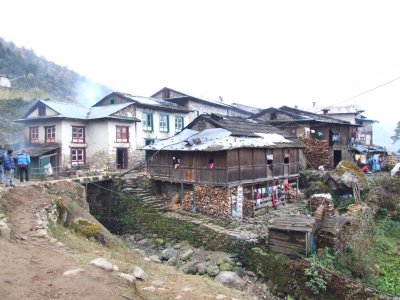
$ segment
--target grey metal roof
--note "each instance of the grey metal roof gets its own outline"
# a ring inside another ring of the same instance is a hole
[[[253,136],[249,137],[239,137],[232,135],[231,131],[221,128],[210,128],[200,132],[189,129],[185,129],[173,137],[155,143],[155,144],[146,146],[142,149],[147,150],[183,151],[205,151],[209,152],[242,148],[264,148],[287,147],[299,147],[296,143],[285,138],[281,135],[274,133],[257,133]]]
[[[34,107],[41,103],[47,106],[53,110],[58,113],[58,115],[52,116],[46,116],[34,118],[30,118],[29,120],[38,119],[61,118],[65,118],[85,120],[90,120],[106,118],[115,118],[128,120],[135,121],[140,121],[139,119],[133,116],[130,117],[113,115],[114,114],[132,104],[133,103],[126,103],[109,105],[105,106],[89,107],[84,106],[79,104],[67,102],[58,102],[45,100],[41,100],[36,103]],[[23,118],[16,121],[21,121],[26,120],[26,117],[32,112],[31,108],[24,116]]]

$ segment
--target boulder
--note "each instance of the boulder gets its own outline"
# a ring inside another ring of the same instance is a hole
[[[130,274],[124,273],[119,273],[118,276],[122,278],[123,278],[131,283],[135,281],[136,281],[136,280],[135,276],[134,276]]]
[[[196,268],[197,274],[202,275],[206,274],[207,273],[206,264],[204,263],[200,263],[196,265]]]
[[[0,236],[8,240],[10,240],[10,230],[8,226],[5,222],[1,221],[0,222]]]
[[[135,277],[137,279],[139,279],[145,281],[148,279],[148,275],[140,268],[141,267],[135,266],[133,270],[130,272],[129,273]]]
[[[188,274],[195,275],[197,271],[197,268],[195,263],[189,262],[182,266],[181,270],[186,274]]]
[[[167,248],[163,250],[160,255],[160,259],[163,260],[168,260],[173,257],[177,256],[177,252],[178,253],[176,249],[172,248]]]
[[[64,276],[66,277],[71,276],[75,276],[82,272],[84,272],[84,269],[80,268],[76,268],[78,269],[69,270],[64,272],[63,275]]]
[[[329,185],[333,193],[339,195],[352,194],[353,190],[353,183],[357,183],[362,192],[367,186],[367,182],[364,173],[354,164],[348,161],[341,161],[337,166],[334,172],[326,172],[323,177],[325,183]]]
[[[228,271],[222,271],[224,272],[220,272],[215,278],[215,281],[219,282],[228,287],[238,289],[243,289],[245,285],[246,284],[244,280],[239,277],[236,273]]]
[[[218,275],[219,271],[219,267],[215,265],[209,265],[208,267],[207,265],[206,271],[209,276],[214,277]]]
[[[188,250],[184,252],[184,253],[180,255],[180,259],[183,261],[189,260],[188,259],[193,255],[194,251],[192,249],[188,249]]]
[[[156,255],[152,255],[149,257],[150,261],[157,263],[162,263],[162,262],[158,256]]]
[[[110,272],[114,271],[114,266],[109,262],[106,259],[102,258],[96,258],[89,263],[95,266]]]

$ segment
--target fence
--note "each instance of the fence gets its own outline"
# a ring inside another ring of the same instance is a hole
[[[29,168],[29,180],[35,180],[58,179],[62,178],[85,177],[94,175],[111,174],[109,173],[116,174],[121,173],[122,169],[121,169],[119,164],[111,163],[98,168],[92,165],[84,165],[62,166],[54,167],[50,166],[46,166],[38,168]],[[18,177],[19,173],[17,169],[14,176]]]

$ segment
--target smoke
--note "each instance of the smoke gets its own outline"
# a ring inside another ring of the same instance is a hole
[[[91,106],[100,100],[105,96],[111,92],[109,89],[102,85],[98,83],[92,81],[86,80],[82,80],[77,83],[76,86],[77,95],[76,100],[79,104],[86,106]]]

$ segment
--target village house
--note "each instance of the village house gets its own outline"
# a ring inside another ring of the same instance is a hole
[[[304,110],[319,114],[321,114],[337,119],[349,122],[354,125],[359,125],[358,129],[355,133],[354,137],[357,143],[366,146],[373,146],[373,124],[379,121],[371,120],[361,114],[365,111],[355,105],[344,105],[340,106],[338,105],[327,107],[320,107],[316,105],[316,102],[313,102],[313,107],[304,108]]]
[[[22,118],[15,121],[26,124],[25,135],[26,147],[31,155],[33,163],[32,167],[41,169],[50,162],[53,167],[83,165],[94,165],[101,167],[113,165],[123,169],[130,168],[144,161],[143,145],[150,144],[157,140],[172,136],[183,129],[185,124],[189,122],[188,115],[190,110],[162,100],[113,92],[108,95],[91,107],[84,106],[72,103],[43,100],[36,102]]]
[[[351,146],[354,142],[352,139],[354,133],[360,125],[352,124],[348,121],[333,118],[329,116],[317,114],[285,106],[278,108],[270,108],[262,110],[261,112],[252,116],[252,118],[264,121],[301,138],[303,143],[307,143],[307,138],[311,138],[314,145],[319,144],[315,149],[315,153],[309,152],[309,157],[306,157],[311,166],[315,168],[321,165],[334,167],[342,160],[354,161],[354,150]],[[325,147],[324,151],[321,151],[321,147]],[[321,144],[316,141],[323,141]],[[322,155],[321,159],[316,159]]]
[[[202,97],[198,97],[185,93],[184,93],[165,87],[151,96],[157,98],[173,103],[183,106],[192,111],[191,120],[202,114],[210,114],[214,113],[222,115],[233,116],[248,117],[253,114],[252,110],[256,109],[248,106],[246,108],[235,105],[231,105],[223,102],[223,100],[220,96],[220,101],[217,101]]]
[[[214,114],[199,116],[180,133],[173,137],[145,147],[148,153],[148,171],[159,184],[159,192],[167,194],[172,197],[178,193],[185,207],[207,214],[221,217],[251,215],[253,211],[255,194],[259,193],[264,202],[279,201],[271,194],[274,186],[274,193],[279,185],[282,189],[284,182],[288,187],[289,181],[297,185],[297,179],[299,175],[299,159],[301,146],[293,136],[272,126],[259,121],[252,121],[240,117],[224,116]]]

